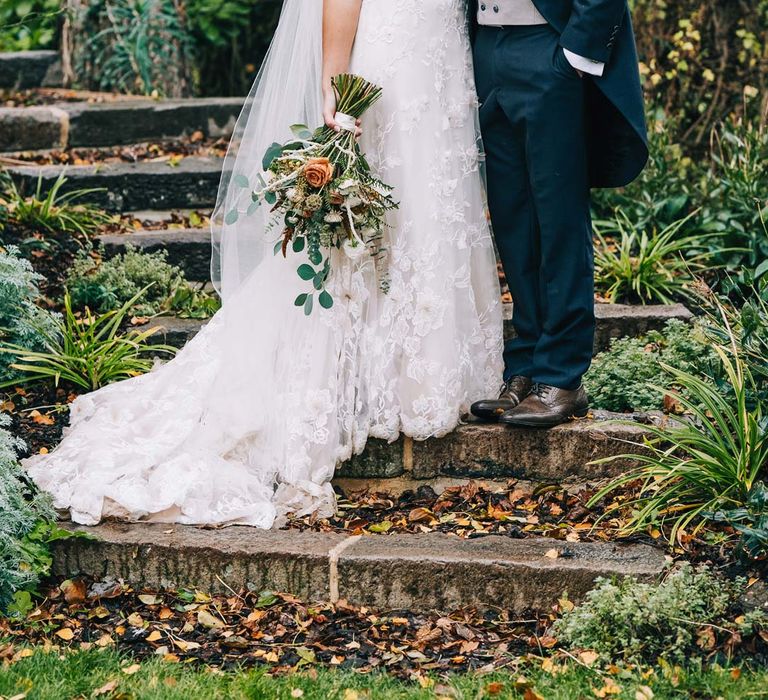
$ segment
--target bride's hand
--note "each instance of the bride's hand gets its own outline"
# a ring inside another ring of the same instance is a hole
[[[323,110],[323,116],[326,126],[332,129],[338,133],[343,129],[336,121],[336,97],[332,87],[324,91]],[[355,134],[358,139],[361,136],[362,132],[360,118],[356,122],[356,129]]]

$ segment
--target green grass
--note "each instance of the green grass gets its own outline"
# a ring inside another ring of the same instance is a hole
[[[134,662],[112,651],[89,650],[64,654],[39,651],[0,670],[0,697],[8,698],[23,694],[26,700],[59,700],[96,697],[138,700],[214,700],[219,698],[228,700],[285,699],[300,697],[310,700],[383,700],[453,698],[459,700],[491,698],[523,698],[528,686],[528,697],[549,700],[571,700],[596,697],[596,692],[606,688],[605,678],[611,678],[622,690],[618,693],[605,696],[619,700],[682,698],[719,698],[723,700],[768,697],[768,670],[742,672],[736,677],[727,669],[714,666],[707,669],[683,671],[658,666],[648,678],[628,672],[608,676],[574,663],[556,674],[542,670],[540,662],[531,661],[517,671],[487,675],[458,675],[448,679],[425,678],[423,683],[401,681],[385,674],[365,675],[341,671],[308,669],[273,678],[260,671],[215,671],[157,660],[143,663],[135,673],[125,674]],[[113,689],[103,689],[109,682],[117,682]],[[517,682],[523,673],[529,684]],[[652,696],[642,687],[651,688]]]

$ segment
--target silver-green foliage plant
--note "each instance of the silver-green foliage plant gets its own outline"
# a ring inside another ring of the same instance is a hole
[[[161,311],[166,301],[181,287],[187,285],[181,270],[167,262],[167,251],[158,251],[154,253],[145,253],[129,247],[126,252],[107,259],[92,256],[84,251],[75,261],[65,283],[75,309],[89,308],[100,313],[116,310],[140,293],[140,300],[132,310],[139,315],[154,315]]]
[[[596,588],[589,592],[584,603],[563,614],[554,624],[553,632],[560,642],[573,649],[589,649],[599,654],[605,663],[615,663],[620,660],[636,663],[653,663],[661,658],[678,663],[708,653],[733,634],[747,636],[768,628],[768,614],[755,610],[742,615],[738,601],[746,587],[745,579],[727,580],[719,578],[707,569],[695,569],[689,565],[685,565],[658,584],[640,583],[630,578],[621,581],[598,579]]]
[[[52,523],[55,515],[48,497],[38,492],[25,481],[17,457],[18,453],[24,446],[22,441],[11,434],[7,429],[10,419],[6,414],[0,414],[0,612],[7,609],[21,591],[26,591],[36,586],[40,569],[37,547],[34,542],[36,532],[42,523]]]
[[[0,255],[0,341],[28,350],[41,350],[44,346],[44,340],[55,328],[56,316],[36,305],[40,295],[37,285],[43,278],[34,272],[28,260],[22,258],[15,247],[9,246]],[[0,355],[0,382],[8,382],[20,376],[20,372],[12,368],[18,355],[5,353]]]
[[[609,350],[597,355],[585,379],[590,398],[595,408],[618,412],[659,410],[663,409],[663,396],[657,387],[674,388],[673,378],[662,368],[664,364],[689,372],[710,371],[718,362],[700,327],[674,319],[668,322],[662,331],[653,331],[639,338],[623,338],[613,340]]]

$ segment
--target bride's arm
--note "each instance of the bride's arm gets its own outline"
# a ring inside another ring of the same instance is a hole
[[[323,0],[323,89],[324,103],[323,114],[326,125],[339,131],[340,129],[335,120],[336,108],[336,100],[331,84],[331,80],[334,76],[347,72],[349,68],[350,58],[357,30],[362,0]]]

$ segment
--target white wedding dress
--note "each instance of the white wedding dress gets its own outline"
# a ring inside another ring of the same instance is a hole
[[[330,311],[318,308],[308,318],[292,302],[308,286],[295,273],[299,255],[271,256],[276,231],[265,232],[269,251],[237,285],[225,290],[223,308],[174,359],[147,374],[80,397],[72,404],[71,423],[60,446],[49,454],[32,457],[25,464],[34,481],[79,523],[94,524],[107,517],[193,524],[244,524],[267,528],[281,524],[289,514],[332,515],[336,502],[330,482],[338,463],[363,450],[369,436],[394,441],[402,433],[420,440],[452,432],[472,402],[497,392],[502,378],[502,315],[494,252],[484,206],[476,124],[476,102],[464,0],[364,0],[350,70],[384,87],[382,100],[365,116],[362,144],[376,173],[393,186],[400,205],[385,236],[386,257],[378,267],[367,254],[355,259],[334,250],[336,270],[328,285],[336,302]],[[389,282],[388,294],[380,290],[379,277],[385,269]]]

